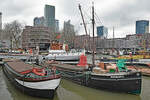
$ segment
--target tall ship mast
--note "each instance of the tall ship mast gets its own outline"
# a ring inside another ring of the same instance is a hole
[[[94,33],[95,29],[94,31],[95,25],[94,12],[94,2],[92,2],[92,22],[93,34],[93,42],[92,40],[93,44],[93,48],[91,49],[93,49],[92,56],[92,64],[94,68],[95,65],[95,46]]]

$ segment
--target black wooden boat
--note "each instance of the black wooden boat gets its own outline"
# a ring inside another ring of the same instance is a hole
[[[125,92],[130,93],[136,94],[140,94],[141,92],[142,76],[140,71],[134,70],[128,70],[127,67],[129,66],[126,66],[124,60],[123,59],[119,60],[116,64],[108,63],[100,63],[98,66],[100,67],[94,67],[92,70],[89,81],[89,85],[93,87],[105,89],[113,91]]]
[[[51,66],[56,66],[59,71],[61,72],[61,76],[66,79],[68,79],[72,81],[81,85],[82,85],[98,89],[102,89],[111,91],[120,92],[135,94],[140,94],[141,92],[141,88],[142,80],[141,73],[138,71],[126,70],[122,71],[108,72],[104,71],[99,67],[93,67],[95,68],[88,67],[90,68],[81,67],[73,65],[63,64],[51,64]]]
[[[45,68],[47,67],[40,68],[34,67],[31,65],[25,63],[19,60],[14,60],[12,61],[5,61],[5,63],[3,69],[4,72],[7,77],[14,86],[18,89],[22,91],[22,92],[32,96],[42,97],[49,98],[53,98],[56,90],[60,83],[60,73],[55,69]]]
[[[89,72],[87,68],[83,67],[78,67],[74,65],[64,64],[50,64],[51,67],[56,66],[57,70],[59,70],[59,71],[61,74],[62,78],[64,78],[72,81],[78,84],[85,85],[86,85],[86,81],[87,77],[89,74]]]
[[[142,83],[141,77],[141,73],[137,71],[133,71],[129,70],[131,71],[119,72],[112,72],[102,73],[98,73],[92,72],[90,75],[89,81],[88,84],[89,86],[94,87],[98,89],[104,89],[112,91],[123,92],[135,94],[140,94],[141,92],[141,81]]]

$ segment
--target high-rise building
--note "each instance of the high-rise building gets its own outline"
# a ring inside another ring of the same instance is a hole
[[[74,34],[75,35],[74,25],[71,24],[69,19],[68,21],[64,22],[64,32],[67,34]]]
[[[2,30],[2,13],[0,11],[0,30]]]
[[[55,20],[55,32],[59,32],[59,20]]]
[[[34,22],[33,23],[35,27],[38,26],[39,27],[40,26],[44,26],[45,24],[45,20],[43,16],[41,17],[36,17],[34,18]]]
[[[136,34],[140,34],[149,33],[149,21],[147,20],[139,20],[137,21],[136,22]]]
[[[102,37],[103,37],[107,38],[108,32],[108,28],[104,26],[98,26],[97,29],[97,36]]]
[[[63,37],[63,41],[68,44],[70,48],[73,48],[74,46],[74,42],[75,34],[74,25],[72,25],[70,20],[64,22],[63,34],[64,36]]]
[[[55,6],[47,5],[46,4],[44,10],[45,24],[46,26],[53,30],[55,30]]]

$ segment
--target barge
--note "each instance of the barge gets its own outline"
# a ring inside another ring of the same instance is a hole
[[[47,98],[53,98],[56,91],[60,83],[61,78],[60,73],[58,73],[56,69],[54,70],[51,69],[46,67],[36,67],[29,64],[27,64],[19,60],[8,60],[6,61],[5,61],[3,69],[4,73],[7,77],[10,82],[18,89],[22,92],[32,96],[42,97]]]

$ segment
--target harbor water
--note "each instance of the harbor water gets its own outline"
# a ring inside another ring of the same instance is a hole
[[[142,81],[142,93],[139,95],[135,95],[123,93],[119,93],[107,91],[94,89],[93,88],[89,88],[84,86],[78,85],[67,80],[62,80],[60,85],[59,88],[58,88],[53,100],[150,100],[150,77],[143,77]],[[0,67],[0,100],[49,100],[47,99],[40,98],[34,97],[32,97],[22,93],[13,87],[5,76],[2,70],[2,67]]]

